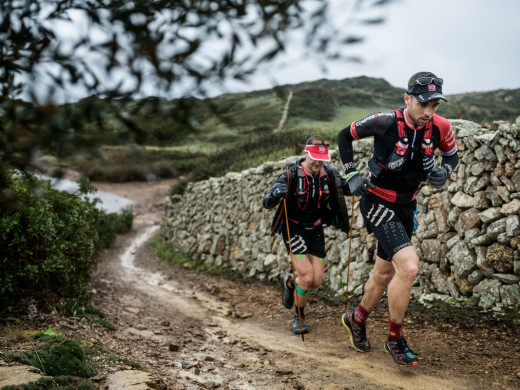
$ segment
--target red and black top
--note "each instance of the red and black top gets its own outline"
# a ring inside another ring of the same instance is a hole
[[[436,114],[427,126],[417,128],[406,119],[406,109],[401,109],[387,113],[376,113],[354,123],[340,131],[338,138],[339,152],[347,174],[355,170],[352,141],[368,137],[374,137],[374,153],[373,160],[377,161],[383,168],[377,175],[372,172],[370,179],[376,188],[369,188],[369,192],[392,203],[404,204],[414,200],[420,183],[425,180],[427,174],[423,168],[423,156],[424,152],[421,146],[426,135],[431,141],[433,152],[438,148],[440,155],[449,163],[449,156],[455,156],[454,160],[455,166],[458,160],[457,153],[457,146],[451,126],[448,120]],[[385,169],[385,163],[387,162],[403,134],[403,130],[409,144],[404,164],[397,170]],[[401,126],[401,137],[399,128]]]

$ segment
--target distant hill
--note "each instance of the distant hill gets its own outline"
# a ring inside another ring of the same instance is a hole
[[[450,119],[463,119],[482,124],[488,124],[493,121],[499,120],[514,121],[520,114],[520,89],[506,90],[508,89],[502,89],[498,90],[485,92],[476,92],[453,95],[447,95],[448,103],[441,105],[438,113]]]
[[[294,96],[289,112],[289,117],[300,117],[318,121],[332,120],[339,110],[347,108],[352,109],[375,109],[375,111],[385,111],[404,106],[403,97],[406,89],[393,86],[383,79],[363,76],[341,80],[329,80],[325,79],[290,85],[283,85],[277,88],[286,92],[292,89]],[[483,124],[498,120],[514,121],[516,117],[520,115],[520,89],[508,90],[501,89],[496,91],[480,92],[473,92],[464,94],[446,95],[448,102],[441,104],[438,113],[450,119],[464,119]],[[235,99],[240,100],[243,105],[247,105],[247,100],[261,95],[265,96],[271,94],[273,90],[265,90],[245,94],[223,95],[213,99],[217,101],[224,98],[228,101]]]
[[[404,88],[396,88],[382,78],[358,77],[341,80],[320,80],[295,84],[282,85],[275,88],[244,93],[227,94],[207,99],[188,98],[168,100],[152,97],[140,100],[127,99],[109,100],[91,97],[74,104],[61,107],[63,114],[74,117],[74,113],[87,112],[80,131],[87,139],[112,148],[103,150],[106,161],[110,159],[110,154],[116,155],[113,148],[133,145],[132,155],[119,153],[120,164],[127,168],[133,161],[139,161],[141,172],[123,175],[114,169],[115,163],[104,162],[92,168],[92,159],[83,157],[68,161],[68,165],[85,171],[95,180],[115,180],[119,174],[122,181],[146,176],[146,170],[153,170],[155,176],[185,175],[190,181],[256,166],[267,160],[275,160],[302,152],[304,140],[313,134],[322,134],[335,146],[338,132],[353,121],[375,112],[383,112],[404,106],[403,98]],[[484,124],[497,120],[513,121],[520,113],[520,89],[447,95],[448,103],[442,103],[437,113],[450,119],[465,119]],[[108,167],[112,170],[111,176],[106,174]],[[156,148],[149,151],[145,146]]]
[[[326,132],[339,130],[352,121],[374,112],[385,111],[404,106],[403,97],[405,89],[394,87],[382,79],[363,76],[341,80],[318,80],[246,93],[224,94],[217,97],[204,99],[190,98],[167,100],[152,97],[140,100],[124,100],[112,101],[108,104],[102,99],[91,97],[73,105],[79,107],[96,105],[97,118],[103,117],[104,126],[102,134],[97,134],[103,143],[114,144],[131,141],[141,144],[150,144],[161,146],[199,142],[217,145],[221,142],[246,140],[253,136],[270,133],[278,127],[288,95],[293,92],[283,130],[290,130],[296,127],[309,127],[327,128]],[[450,119],[465,119],[480,123],[487,123],[497,120],[514,120],[520,113],[520,89],[447,95],[448,103],[441,104],[438,113]]]

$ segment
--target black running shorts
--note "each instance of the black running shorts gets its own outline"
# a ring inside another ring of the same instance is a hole
[[[391,203],[373,195],[367,194],[360,199],[360,210],[367,228],[369,232],[373,232],[378,242],[377,251],[377,256],[385,260],[390,261],[397,252],[407,246],[412,246],[411,238],[414,226],[413,217],[413,213],[416,208],[416,202],[414,201],[406,205]]]
[[[311,228],[304,228],[297,224],[289,222],[289,232],[291,243],[291,248],[289,248],[289,245],[287,237],[287,228],[284,223],[282,230],[282,235],[288,253],[291,249],[293,254],[309,254],[321,258],[325,258],[326,253],[325,250],[325,245],[323,225],[321,225]]]

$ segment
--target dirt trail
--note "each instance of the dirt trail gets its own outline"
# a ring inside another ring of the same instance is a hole
[[[370,353],[359,354],[349,344],[346,332],[339,323],[345,303],[325,300],[313,292],[309,293],[306,314],[311,333],[302,338],[293,334],[290,328],[293,313],[283,308],[277,283],[268,284],[251,281],[231,280],[216,276],[209,276],[187,268],[161,261],[150,250],[148,242],[157,233],[164,210],[164,199],[174,181],[163,181],[155,183],[132,183],[124,184],[92,183],[98,188],[133,200],[134,224],[132,232],[119,236],[114,246],[105,251],[92,279],[94,305],[106,314],[106,320],[116,326],[115,332],[97,325],[54,316],[52,326],[72,338],[81,339],[104,348],[113,357],[96,379],[100,389],[234,389],[238,390],[279,389],[323,390],[402,389],[406,390],[485,389],[496,386],[502,389],[520,389],[520,325],[476,313],[459,315],[453,310],[427,310],[423,307],[412,305],[408,311],[405,333],[410,345],[419,357],[419,367],[411,369],[398,369],[383,349],[387,328],[387,310],[383,301],[371,315],[366,331],[373,348]],[[124,388],[112,384],[116,373],[129,378],[128,374],[135,366],[136,362],[140,370],[149,373],[149,377]]]
[[[237,351],[233,348],[220,356],[215,350],[212,355],[216,360],[228,360],[227,354],[236,356],[243,352],[242,343],[250,343],[252,340],[271,355],[289,353],[294,356],[282,358],[283,365],[290,363],[290,369],[285,371],[297,373],[296,368],[300,365],[318,368],[301,375],[307,378],[302,382],[307,389],[333,388],[343,383],[356,384],[356,388],[367,388],[438,389],[473,388],[468,384],[460,381],[456,383],[451,379],[447,380],[420,373],[420,371],[404,372],[389,364],[388,357],[378,356],[374,359],[349,351],[345,354],[345,344],[334,340],[315,339],[312,334],[307,336],[307,341],[302,342],[301,338],[288,334],[286,327],[281,328],[249,321],[235,321],[229,318],[232,309],[229,305],[220,303],[212,296],[198,293],[186,287],[181,287],[178,281],[168,280],[160,273],[135,266],[133,258],[157,230],[155,226],[145,228],[136,236],[133,242],[120,257],[122,269],[120,275],[111,275],[115,278],[121,278],[132,285],[149,299],[160,302],[163,310],[159,315],[169,311],[179,311],[190,320],[203,322],[209,318],[212,323],[212,327],[216,332],[225,331],[226,337],[239,340]],[[264,388],[278,388],[279,380],[275,375],[274,381],[269,381]],[[218,374],[219,380],[228,378],[231,373]],[[344,339],[344,335],[338,327],[338,337]],[[263,373],[261,378],[255,378],[266,381]],[[257,382],[253,388],[260,388]],[[250,381],[253,377],[249,373]]]
[[[306,311],[311,332],[305,336],[305,341],[290,332],[291,313],[281,306],[278,285],[243,281],[232,281],[219,277],[212,277],[181,267],[162,262],[150,253],[147,242],[158,231],[163,212],[163,200],[172,182],[165,181],[153,184],[116,184],[94,183],[99,189],[128,197],[135,202],[133,209],[135,216],[133,232],[119,238],[116,246],[106,252],[93,280],[96,291],[97,306],[106,312],[109,320],[117,325],[117,331],[105,335],[102,329],[90,328],[96,334],[93,338],[107,348],[138,361],[143,369],[155,375],[169,389],[188,389],[211,388],[234,389],[477,389],[498,386],[504,389],[520,388],[520,338],[518,326],[477,315],[456,316],[453,311],[431,312],[420,307],[410,307],[405,331],[410,344],[421,360],[419,367],[412,369],[398,369],[383,349],[386,332],[387,310],[382,303],[371,316],[367,332],[373,346],[372,352],[363,355],[350,347],[345,330],[339,324],[345,304],[328,302],[311,293]]]

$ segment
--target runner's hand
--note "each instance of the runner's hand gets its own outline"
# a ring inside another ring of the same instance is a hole
[[[284,197],[287,193],[287,185],[284,183],[276,183],[272,192],[272,196],[276,199],[280,199]]]
[[[367,193],[369,188],[375,188],[375,185],[366,178],[360,174],[356,174],[349,179],[347,183],[349,187],[351,194],[355,195],[360,196]]]
[[[428,176],[428,180],[431,186],[435,188],[441,188],[445,183],[448,177],[448,172],[446,168],[440,167],[442,168],[433,168],[431,172]]]

